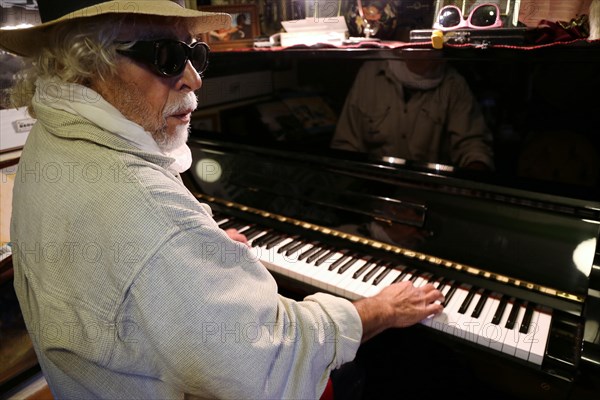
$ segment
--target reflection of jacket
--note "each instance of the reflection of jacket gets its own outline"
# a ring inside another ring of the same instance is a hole
[[[391,156],[414,160],[456,165],[462,167],[474,161],[480,161],[493,168],[493,155],[491,147],[491,133],[487,127],[479,108],[464,78],[451,68],[446,68],[445,76],[439,85],[431,90],[415,91],[406,103],[404,99],[404,88],[393,77],[388,61],[366,62],[359,72],[353,86],[348,95],[331,144],[333,148],[365,152],[380,156]]]

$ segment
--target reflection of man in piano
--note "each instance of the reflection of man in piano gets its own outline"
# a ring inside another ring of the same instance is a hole
[[[318,398],[326,388],[330,371],[354,359],[360,343],[389,328],[410,326],[442,310],[442,294],[430,284],[416,287],[410,282],[390,284],[375,295],[354,302],[319,292],[299,302],[279,295],[274,279],[247,246],[231,239],[244,239],[233,231],[229,236],[212,220],[209,207],[198,202],[178,176],[189,167],[188,129],[208,51],[195,39],[202,33],[229,25],[230,19],[180,7],[174,2],[162,0],[135,2],[135,14],[115,13],[114,2],[90,5],[90,1],[38,0],[42,26],[0,32],[0,47],[36,60],[17,83],[14,100],[28,107],[37,118],[21,156],[15,184],[11,234],[16,292],[45,377],[56,398],[183,398],[186,393],[205,398]]]
[[[479,107],[464,78],[443,62],[439,60],[414,59],[405,61],[393,60],[367,62],[362,66],[348,95],[331,144],[333,148],[371,153],[377,156],[389,156],[425,162],[446,164],[475,169],[488,170],[493,168],[492,138]]]

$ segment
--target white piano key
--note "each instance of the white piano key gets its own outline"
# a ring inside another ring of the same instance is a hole
[[[534,309],[534,315],[532,319],[537,317],[537,323],[530,328],[530,332],[528,338],[532,343],[528,359],[529,361],[537,365],[541,365],[543,361],[546,349],[551,323],[551,310],[547,308],[540,308],[542,307]]]
[[[448,305],[443,312],[447,314],[447,318],[445,322],[445,326],[442,327],[441,330],[454,336],[461,337],[462,339],[462,334],[463,330],[459,325],[461,315],[458,311],[468,293],[468,289],[458,286]]]
[[[360,268],[360,262],[356,262],[356,263],[342,273],[339,273],[339,267],[334,271],[332,279],[328,281],[335,293],[341,296],[350,298],[348,294],[345,290],[348,284],[346,281],[351,278],[354,272]]]
[[[518,333],[517,346],[515,354],[516,357],[524,360],[528,359],[531,348],[532,342],[530,332],[534,332],[532,328],[534,324],[537,324],[537,315],[532,314],[532,317],[529,326],[529,330],[525,333],[520,332],[520,323],[516,330]],[[526,303],[524,309],[526,310],[528,305]]]
[[[341,291],[341,295],[349,298],[355,300],[365,297],[356,291],[356,287],[358,283],[356,278],[353,277],[355,273],[361,269],[365,265],[366,260],[360,259],[349,268],[340,275],[344,275],[338,282],[339,287]]]
[[[231,218],[224,216],[218,216],[220,217],[215,217],[214,220],[216,223],[216,224],[220,226],[225,223],[231,220],[229,219]]]
[[[252,225],[251,225],[247,224],[249,225],[245,225],[237,229],[238,232],[241,233],[245,232],[246,231],[252,227]]]
[[[370,260],[361,259],[345,272],[349,272],[346,278],[346,280],[342,281],[342,287],[345,293],[347,293],[350,298],[355,299],[365,297],[363,293],[365,289],[365,285],[362,281],[363,273],[359,278],[355,278],[354,274],[361,270],[366,265],[370,263]]]
[[[466,296],[467,291],[460,287],[457,287],[454,293],[441,313],[432,318],[430,326],[433,328],[453,335],[454,326],[459,317],[457,312],[460,305]],[[447,294],[451,290],[451,286],[442,290]]]
[[[318,266],[314,267],[314,273],[312,276],[311,283],[315,286],[320,287],[333,293],[339,294],[341,290],[332,283],[338,279],[337,268],[334,270],[330,270],[331,265],[347,255],[341,252],[337,252],[332,254],[323,262]]]
[[[251,247],[257,255],[261,261],[266,262],[271,265],[271,269],[276,272],[285,275],[290,275],[286,273],[288,265],[284,262],[283,262],[282,258],[278,252],[278,247],[274,247],[269,249],[263,246],[258,247]],[[282,243],[284,245],[292,241],[292,238],[286,238]]]
[[[477,333],[479,329],[480,324],[480,320],[471,316],[478,302],[481,297],[481,293],[475,293],[465,313],[461,313],[457,322],[458,329],[461,329],[460,337],[469,341],[476,342],[477,338]]]
[[[486,304],[487,312],[478,335],[477,343],[489,348],[492,342],[498,341],[502,339],[502,334],[503,332],[499,325],[491,323],[500,302],[501,295],[497,293],[492,293],[489,298]]]

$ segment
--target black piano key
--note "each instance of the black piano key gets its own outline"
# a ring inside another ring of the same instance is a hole
[[[328,251],[316,260],[315,261],[315,266],[319,266],[324,262],[329,259],[334,252],[334,250],[332,249]]]
[[[445,298],[443,304],[442,302],[443,307],[446,307],[456,291],[457,287],[458,287],[458,283],[454,282],[455,283],[452,283],[450,288],[449,290],[444,297]]]
[[[377,264],[373,266],[363,278],[363,282],[366,282],[374,276],[382,267],[382,266]]]
[[[527,334],[529,331],[530,326],[533,313],[535,307],[533,303],[529,302],[526,307],[525,313],[522,321],[520,327],[519,332],[522,333]]]
[[[360,278],[360,276],[368,270],[374,263],[374,262],[367,260],[362,267],[361,267],[353,274],[353,278],[356,279]]]
[[[465,298],[458,311],[461,314],[465,314],[473,299],[473,298],[477,291],[477,288],[473,287],[471,287]]]
[[[424,273],[423,276],[427,283],[432,283],[435,279],[434,275],[430,273]]]
[[[274,237],[278,237],[282,236],[272,231],[267,231],[264,235],[260,237],[253,241],[252,245],[256,247],[262,247],[265,242],[274,238]]]
[[[393,269],[389,267],[389,262],[388,265],[383,266],[384,270],[374,279],[373,284],[374,285],[378,285],[392,270]]]
[[[234,228],[240,226],[241,222],[231,219],[221,224],[220,227],[221,229],[225,230],[230,228]]]
[[[438,280],[438,284],[436,287],[437,290],[441,291],[444,289],[448,282],[446,278],[442,277]]]
[[[253,239],[262,233],[264,230],[260,228],[256,227],[254,228],[252,228],[244,233],[244,234],[249,241]]]
[[[505,295],[503,295],[500,300],[498,307],[491,322],[495,325],[498,325],[503,315],[508,301],[508,297]]]
[[[322,248],[316,244],[312,244],[314,245],[310,248],[301,253],[298,257],[298,260],[302,260],[308,257],[312,254],[316,252]]]
[[[418,270],[414,269],[410,272],[412,274],[411,278],[408,280],[414,283],[418,278],[419,277],[419,273]]]
[[[343,265],[342,264],[338,270],[338,273],[341,274],[345,272],[347,270],[359,260],[356,256],[357,255],[353,255],[346,261],[345,261]],[[334,267],[332,270],[333,265],[328,269],[333,272]]]
[[[292,246],[291,246],[285,251],[285,255],[288,256],[289,256],[298,251],[307,244],[303,241],[300,241],[298,242]]]
[[[408,268],[403,268],[402,272],[396,278],[392,283],[395,283],[403,281],[404,279],[408,274]]]
[[[300,241],[298,236],[294,236],[291,241],[286,244],[278,249],[277,251],[278,253],[282,253],[286,251],[290,248],[296,246]]]
[[[475,318],[479,318],[480,315],[489,297],[489,291],[487,290],[483,290],[483,291],[476,306],[471,315],[471,317]]]
[[[350,259],[350,255],[346,254],[344,254],[329,266],[329,271],[332,271],[343,263],[347,261],[346,260]]]
[[[277,234],[267,240],[263,243],[266,249],[270,250],[272,248],[276,246],[288,238],[286,235],[281,234]]]
[[[312,254],[309,256],[308,257],[306,261],[307,263],[311,263],[316,260],[320,259],[321,257],[322,256],[326,254],[328,255],[333,251],[325,247],[322,248],[320,248],[317,252]]]
[[[253,245],[260,247],[261,247],[270,242],[276,239],[278,239],[286,236],[272,231],[267,231],[265,234],[256,239],[253,243]]]
[[[518,300],[514,300],[514,302],[505,326],[508,329],[513,329],[515,325],[519,310],[520,310],[522,303],[522,302]]]

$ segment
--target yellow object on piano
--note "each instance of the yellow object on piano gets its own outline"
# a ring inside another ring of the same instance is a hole
[[[431,37],[432,47],[435,49],[441,49],[443,48],[444,38],[444,33],[440,30],[434,30],[432,33]]]

